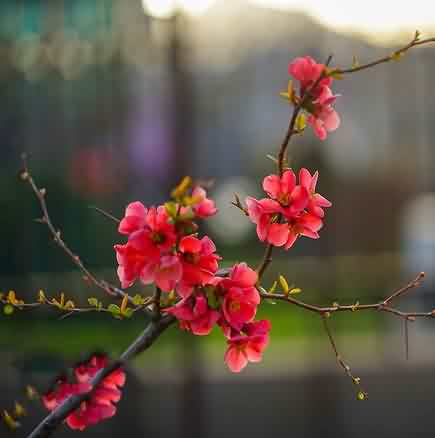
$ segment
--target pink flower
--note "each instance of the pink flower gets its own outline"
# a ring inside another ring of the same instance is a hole
[[[316,63],[314,59],[308,56],[297,58],[289,64],[289,74],[299,81],[300,81],[301,91],[302,96],[307,88],[308,87],[312,87],[319,78],[325,68],[325,65]],[[325,78],[320,81],[319,85],[324,85],[329,86],[332,82],[332,78]]]
[[[338,95],[333,95],[330,87],[332,83],[332,77],[327,77],[323,78],[316,84],[325,68],[325,65],[316,63],[311,57],[307,56],[302,58],[296,58],[289,66],[289,74],[300,82],[300,99],[305,98],[303,107],[309,113],[308,122],[313,128],[315,133],[319,139],[324,140],[327,138],[327,133],[336,130],[340,124],[340,120],[339,116],[332,106]],[[310,96],[305,96],[308,87]],[[313,89],[314,83],[316,85]]]
[[[127,288],[131,286],[136,280],[142,276],[142,272],[149,265],[153,266],[159,262],[160,256],[160,251],[151,240],[149,234],[145,229],[134,233],[126,244],[123,245],[119,244],[114,246],[119,267],[117,271],[122,287]]]
[[[142,230],[131,235],[129,241],[124,245],[115,245],[115,249],[119,266],[117,272],[123,288],[129,287],[139,278],[145,284],[150,284],[155,282],[158,287],[164,291],[172,291],[182,276],[182,266],[178,257],[173,255],[162,255],[151,239],[149,234],[146,230]]]
[[[115,404],[120,400],[122,394],[119,388],[123,386],[125,382],[125,374],[122,369],[118,369],[105,378],[96,388],[91,398],[82,402],[78,409],[71,413],[66,419],[67,425],[72,429],[84,430],[88,426],[113,416],[116,412]],[[107,366],[108,362],[105,356],[93,355],[89,361],[77,366],[74,371],[78,383],[69,383],[63,378],[58,380],[54,389],[43,396],[42,401],[46,408],[51,411],[56,408],[71,395],[76,395],[85,393],[91,390],[90,381],[99,370]]]
[[[152,264],[153,263],[146,264],[140,275],[141,281],[145,284],[150,284],[154,282],[163,292],[169,292],[173,290],[182,277],[183,269],[178,256],[172,255],[166,255],[161,257],[158,263]]]
[[[306,168],[301,168],[299,174],[299,181],[301,185],[306,188],[309,194],[309,200],[307,210],[317,216],[323,218],[324,216],[324,212],[323,208],[327,208],[332,206],[332,203],[324,197],[315,191],[318,178],[319,174],[316,170],[312,177],[310,173]]]
[[[220,319],[220,313],[216,310],[213,309],[208,306],[207,298],[202,293],[195,296],[186,297],[174,306],[163,311],[165,312],[174,315],[180,322],[182,328],[191,332],[196,335],[208,335],[211,331],[214,325]]]
[[[197,200],[197,203],[194,204],[192,208],[197,217],[202,218],[206,218],[214,215],[217,213],[217,209],[213,200],[207,198],[207,194],[205,190],[200,186],[196,186],[192,192],[192,198]]]
[[[179,245],[180,258],[183,270],[183,274],[182,279],[176,290],[184,297],[190,295],[195,285],[205,285],[214,275],[218,269],[218,262],[221,258],[215,253],[216,248],[213,242],[209,237],[205,236],[201,240],[191,235],[182,238]]]
[[[322,220],[317,216],[307,212],[304,212],[299,215],[289,218],[287,223],[281,224],[275,224],[271,234],[273,233],[274,241],[273,245],[280,246],[284,246],[287,251],[293,245],[299,236],[303,236],[318,240],[319,236],[318,231],[322,228],[323,224]]]
[[[148,210],[146,208],[141,202],[137,201],[129,204],[126,209],[124,218],[121,221],[118,228],[119,233],[128,235],[143,228],[146,224],[146,218]]]
[[[174,246],[176,239],[175,227],[169,220],[170,218],[164,206],[160,206],[156,208],[153,207],[149,209],[146,217],[146,224],[150,233],[150,238],[161,251],[168,251]]]
[[[304,186],[296,185],[296,176],[292,170],[286,170],[280,178],[278,175],[270,175],[264,178],[263,183],[263,188],[268,195],[273,199],[279,202],[283,209],[289,211],[293,214],[298,213],[304,209],[308,202],[309,195],[306,188]]]
[[[326,106],[320,107],[318,111],[314,114],[310,114],[307,120],[310,125],[312,126],[317,137],[321,140],[325,140],[327,137],[327,133],[335,130],[339,127],[340,123],[340,118],[338,114],[330,105]]]
[[[269,342],[269,332],[271,328],[270,322],[266,320],[263,320],[244,325],[243,330],[247,335],[239,335],[231,337],[227,342],[228,346],[224,359],[231,371],[238,372],[245,368],[248,362],[260,362],[262,358],[262,354]]]
[[[226,278],[219,282],[219,286],[224,292],[224,298],[222,306],[223,315],[228,324],[236,330],[240,331],[244,324],[250,322],[255,318],[257,307],[260,302],[260,296],[255,286],[258,279],[257,273],[246,265],[246,263],[241,263],[235,265],[232,269],[229,278]]]
[[[258,237],[260,241],[264,241],[268,239],[269,231],[273,217],[277,217],[278,213],[282,213],[283,209],[277,201],[271,199],[267,199],[257,200],[251,197],[247,197],[245,202],[246,202],[249,217],[253,223],[257,225],[256,229]]]

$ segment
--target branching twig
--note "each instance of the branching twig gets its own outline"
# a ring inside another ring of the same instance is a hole
[[[412,41],[401,48],[395,51],[391,54],[374,61],[365,64],[352,67],[353,68],[343,69],[338,68],[334,71],[339,74],[348,74],[353,73],[370,68],[376,66],[380,64],[389,62],[393,60],[397,60],[410,49],[417,46],[435,42],[435,38],[429,38],[421,40],[419,38],[420,34],[417,30]]]
[[[323,315],[338,312],[353,312],[367,310],[381,311],[393,314],[409,321],[413,321],[418,317],[435,317],[434,311],[426,312],[403,312],[388,305],[392,300],[414,288],[418,287],[424,275],[423,271],[417,275],[416,278],[401,288],[394,292],[384,300],[378,303],[368,304],[341,305],[337,304],[332,306],[326,306],[324,307],[312,304],[306,303],[295,298],[293,296],[279,293],[274,293],[260,292],[262,299],[281,300],[297,306],[309,311]]]
[[[89,281],[110,295],[122,298],[127,295],[125,292],[104,280],[97,279],[95,275],[86,267],[80,257],[74,253],[66,243],[61,236],[61,231],[55,227],[50,217],[45,197],[46,197],[46,189],[38,187],[33,178],[28,167],[26,154],[22,155],[23,168],[20,175],[22,180],[28,182],[32,189],[40,205],[42,213],[42,218],[38,219],[38,222],[45,224],[52,235],[55,243],[69,256],[73,262],[82,272],[86,281]],[[129,296],[129,302],[133,299]]]

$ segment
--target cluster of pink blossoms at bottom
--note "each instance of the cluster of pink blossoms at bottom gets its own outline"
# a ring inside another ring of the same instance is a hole
[[[72,429],[84,430],[88,426],[114,416],[116,412],[116,408],[114,404],[120,400],[122,394],[119,388],[123,386],[125,382],[125,374],[122,369],[118,369],[105,378],[97,387],[93,393],[90,399],[82,402],[78,409],[71,413],[65,420],[68,426]],[[91,386],[90,381],[100,369],[104,368],[109,364],[105,355],[93,355],[89,361],[82,363],[74,368],[74,374],[77,382],[70,384],[64,376],[57,380],[54,388],[42,396],[43,403],[47,409],[51,411],[55,409],[70,396],[87,393],[91,390]]]
[[[252,222],[256,224],[258,238],[275,246],[287,249],[291,248],[298,237],[303,236],[315,239],[319,238],[318,232],[323,226],[324,208],[330,207],[332,203],[315,191],[318,179],[318,171],[311,175],[307,169],[302,168],[299,173],[299,184],[297,184],[295,173],[291,170],[285,171],[281,177],[277,175],[270,175],[263,179],[263,188],[269,197],[260,200],[250,197],[246,198],[247,212]]]

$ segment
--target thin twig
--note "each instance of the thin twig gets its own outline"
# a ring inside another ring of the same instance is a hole
[[[90,206],[89,208],[94,210],[98,212],[107,218],[110,219],[115,222],[118,223],[120,222],[120,219],[117,218],[108,212],[98,207],[94,206]]]
[[[264,299],[277,300],[284,301],[309,311],[323,315],[338,312],[352,312],[368,310],[387,312],[409,321],[414,321],[417,317],[428,318],[433,318],[434,314],[433,311],[425,312],[403,312],[395,308],[388,305],[392,300],[410,290],[419,286],[424,275],[421,271],[416,278],[403,287],[394,292],[384,300],[380,302],[371,304],[366,304],[340,305],[326,306],[324,307],[312,304],[306,303],[297,299],[292,296],[287,294],[260,292],[261,298]]]
[[[346,374],[352,381],[353,385],[360,385],[360,378],[353,375],[350,367],[343,359],[339,352],[335,341],[328,323],[328,317],[326,314],[322,314],[322,319],[324,328],[327,334],[328,338],[333,350],[338,364],[342,367]],[[367,394],[364,390],[360,390],[357,396],[361,397],[361,393],[366,398]]]
[[[98,287],[110,295],[122,298],[127,295],[131,303],[132,298],[122,290],[104,280],[97,279],[95,275],[86,267],[80,257],[71,250],[61,236],[61,231],[55,227],[50,217],[46,200],[46,190],[38,187],[31,174],[27,162],[27,158],[26,154],[22,154],[22,158],[23,168],[20,175],[22,180],[29,183],[39,203],[43,216],[37,221],[46,225],[53,237],[54,241],[69,257],[77,267],[81,270],[84,275],[84,279],[91,282]]]
[[[430,38],[419,40],[419,34],[417,31],[412,41],[401,48],[395,51],[391,54],[374,61],[361,65],[346,69],[342,69],[338,68],[334,70],[339,74],[348,74],[353,73],[370,68],[376,66],[380,64],[389,62],[393,60],[396,60],[410,49],[414,47],[426,44],[435,42],[435,38]]]

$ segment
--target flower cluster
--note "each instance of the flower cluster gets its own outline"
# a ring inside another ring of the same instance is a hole
[[[261,298],[256,287],[258,278],[256,272],[243,263],[233,265],[228,277],[217,275],[220,260],[213,242],[208,236],[198,237],[196,219],[206,218],[217,212],[212,200],[208,199],[205,190],[195,186],[189,195],[183,183],[172,193],[176,201],[147,209],[141,202],[134,202],[127,207],[125,214],[119,225],[119,232],[128,236],[127,244],[115,245],[118,264],[118,275],[123,287],[130,287],[137,279],[146,284],[154,283],[162,291],[168,293],[167,300],[162,300],[169,305],[161,310],[178,318],[181,328],[187,330],[196,335],[208,335],[216,324],[220,327],[228,341],[228,350],[225,359],[230,369],[238,372],[250,361],[259,361],[262,352],[268,343],[269,322],[253,322]]]
[[[271,326],[269,321],[254,321],[260,300],[260,296],[256,286],[258,278],[257,273],[244,263],[234,265],[231,269],[228,277],[221,277],[215,276],[209,280],[207,284],[195,288],[192,294],[185,297],[172,307],[165,308],[164,312],[174,315],[180,322],[180,327],[197,335],[206,335],[210,333],[214,325],[218,325],[227,339],[228,348],[225,354],[225,361],[232,372],[240,372],[249,362],[257,362],[261,360],[261,356],[268,343]]]
[[[115,245],[118,264],[118,275],[123,288],[129,287],[138,279],[144,284],[154,283],[163,291],[168,292],[177,287],[182,296],[188,295],[196,284],[203,284],[217,272],[219,256],[215,253],[216,249],[212,241],[207,236],[200,240],[193,235],[198,229],[195,219],[206,218],[215,214],[217,210],[213,201],[207,198],[204,190],[199,187],[194,187],[191,196],[183,196],[183,202],[170,202],[164,205],[147,209],[141,202],[134,202],[128,205],[125,212],[125,216],[120,223],[118,229],[120,233],[128,236],[128,243]]]
[[[259,239],[278,247],[284,246],[285,250],[291,248],[298,237],[303,236],[315,239],[319,238],[318,232],[323,226],[324,208],[332,206],[331,202],[315,191],[318,178],[318,171],[311,175],[307,169],[302,168],[299,173],[299,184],[297,184],[295,173],[291,170],[286,170],[281,177],[277,175],[270,175],[263,179],[263,188],[269,197],[259,200],[249,196],[246,200],[247,211],[251,220],[257,227],[257,234]]]
[[[334,78],[325,74],[327,67],[323,64],[316,63],[310,56],[296,58],[289,66],[289,74],[294,78],[299,81],[299,96],[294,96],[297,102],[302,102],[305,110],[310,114],[308,118],[308,123],[312,125],[315,133],[320,140],[325,140],[328,132],[336,130],[339,126],[340,122],[339,116],[332,106],[338,96],[333,94],[330,87]]]
[[[77,410],[71,413],[65,420],[68,426],[72,429],[84,430],[88,426],[115,415],[116,411],[115,403],[119,401],[122,394],[119,388],[123,386],[125,382],[125,374],[122,369],[118,369],[105,378],[95,389],[90,399],[83,401]],[[74,374],[76,379],[76,383],[69,383],[64,376],[58,379],[54,388],[41,397],[46,408],[51,411],[56,408],[65,400],[70,396],[87,393],[92,389],[90,381],[98,371],[107,366],[108,362],[107,357],[103,355],[93,355],[89,361],[79,364],[74,370]]]

